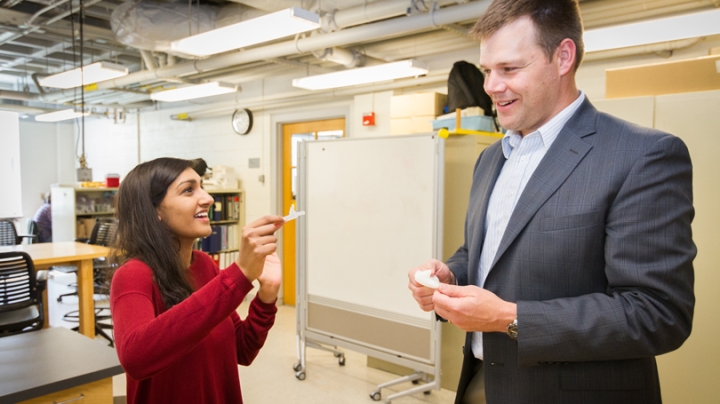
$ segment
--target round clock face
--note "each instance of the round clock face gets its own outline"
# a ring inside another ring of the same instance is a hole
[[[234,130],[237,134],[244,135],[248,134],[251,131],[253,122],[251,110],[247,109],[238,109],[233,113],[232,120],[232,126]]]

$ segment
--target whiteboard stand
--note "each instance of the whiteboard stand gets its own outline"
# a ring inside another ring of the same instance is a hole
[[[375,401],[383,400],[382,389],[410,382],[415,386],[385,397],[385,404],[397,398],[422,392],[428,394],[434,389],[440,390],[441,327],[434,314],[423,312],[407,290],[407,271],[431,258],[441,258],[442,252],[444,158],[444,141],[434,134],[304,142],[299,145],[298,208],[307,214],[298,218],[296,335],[297,361],[293,367],[299,381],[307,377],[306,349],[310,347],[334,353],[341,367],[345,362],[345,355],[339,348],[347,349],[415,370],[413,374],[380,384],[368,395]]]

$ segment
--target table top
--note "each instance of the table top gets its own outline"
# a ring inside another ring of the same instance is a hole
[[[0,403],[22,401],[100,380],[123,373],[114,349],[107,346],[104,342],[91,339],[63,327],[57,327],[0,338]]]
[[[10,246],[4,246],[0,247],[0,252],[21,251],[29,254],[36,266],[56,264],[58,263],[83,260],[108,256],[110,253],[110,248],[96,245],[69,241],[71,242],[53,242],[49,243],[25,244]]]

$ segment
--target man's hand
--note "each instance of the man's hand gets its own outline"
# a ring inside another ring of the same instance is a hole
[[[436,313],[460,328],[466,331],[497,332],[506,332],[507,326],[517,317],[517,305],[503,300],[491,292],[476,286],[458,286],[441,284],[439,289],[432,296],[432,304]]]
[[[433,302],[433,294],[434,290],[426,287],[420,284],[416,281],[414,275],[418,271],[431,269],[431,275],[437,276],[441,283],[455,283],[455,276],[445,264],[440,261],[432,259],[422,265],[409,271],[408,275],[409,279],[408,288],[411,290],[413,297],[418,303],[421,309],[425,311],[431,311],[434,309]]]

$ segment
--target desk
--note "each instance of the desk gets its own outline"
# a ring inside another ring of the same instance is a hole
[[[112,402],[112,376],[124,373],[114,349],[108,347],[102,342],[87,339],[72,331],[61,327],[56,327],[0,338],[0,399],[0,403],[14,403],[93,384],[104,382],[110,384],[110,389],[105,388],[104,395],[110,398],[100,402]]]
[[[24,245],[6,246],[0,247],[0,252],[20,251],[29,254],[32,259],[36,269],[45,269],[54,265],[67,264],[77,265],[78,269],[77,276],[79,307],[79,329],[80,333],[91,338],[95,336],[94,302],[93,297],[94,288],[93,281],[93,259],[110,255],[110,249],[106,247],[74,242],[55,242]],[[47,290],[43,296],[46,322],[50,322],[47,312]]]

